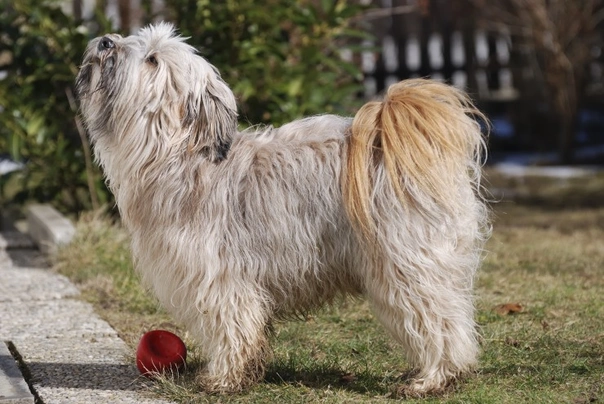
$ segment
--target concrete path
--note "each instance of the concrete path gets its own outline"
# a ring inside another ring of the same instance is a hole
[[[132,351],[118,336],[116,332],[110,325],[95,314],[91,305],[77,299],[79,291],[68,279],[47,269],[44,264],[44,257],[23,234],[16,233],[0,233],[0,404],[38,404],[141,403],[158,404],[166,402],[151,398],[144,388],[145,379],[140,376],[134,364]]]

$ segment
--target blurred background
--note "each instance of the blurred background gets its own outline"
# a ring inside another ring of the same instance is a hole
[[[0,210],[5,221],[10,221],[24,204],[31,201],[49,202],[68,215],[113,204],[94,161],[79,117],[73,86],[87,41],[106,32],[132,33],[144,25],[161,20],[172,21],[193,46],[217,68],[238,97],[241,127],[262,122],[277,126],[300,117],[320,113],[352,114],[363,102],[379,96],[389,84],[409,77],[433,77],[467,90],[492,121],[488,167],[495,168],[493,192],[513,181],[539,188],[543,181],[526,181],[526,175],[537,170],[545,177],[565,178],[600,172],[604,161],[604,1],[594,0],[187,0],[0,0]],[[601,203],[603,181],[597,183],[594,204]]]

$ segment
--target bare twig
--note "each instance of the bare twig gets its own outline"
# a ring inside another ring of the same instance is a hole
[[[70,87],[66,87],[65,92],[71,109],[74,113],[76,126],[81,139],[83,152],[85,161],[87,182],[89,190],[92,208],[96,211],[100,206],[94,183],[94,173],[90,149],[90,145],[86,136],[85,130],[80,118],[77,113],[77,107],[73,93]]]
[[[404,14],[408,14],[420,10],[416,5],[407,5],[405,6],[399,6],[390,8],[386,8],[374,9],[369,10],[358,17],[356,19],[370,20],[377,19],[394,15]]]

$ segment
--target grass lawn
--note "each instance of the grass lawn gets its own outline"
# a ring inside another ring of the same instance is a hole
[[[568,183],[542,187],[546,196],[534,190],[520,199],[522,203],[502,201],[494,205],[494,228],[487,255],[477,281],[477,319],[481,327],[482,353],[477,374],[464,380],[443,396],[420,400],[429,403],[604,403],[604,248],[604,181],[601,177],[586,184]],[[408,369],[400,349],[389,340],[363,301],[350,300],[324,310],[304,320],[277,324],[273,341],[274,357],[265,381],[244,394],[229,396],[208,396],[196,389],[191,376],[202,363],[198,349],[156,304],[150,295],[141,289],[131,267],[127,238],[122,230],[101,217],[89,215],[80,219],[77,239],[58,254],[56,269],[76,282],[83,291],[82,297],[94,304],[98,313],[110,322],[134,351],[142,332],[157,328],[172,330],[185,337],[190,355],[187,372],[175,379],[165,379],[154,384],[149,393],[184,403],[310,403],[390,403],[394,397],[393,388]],[[515,184],[516,188],[531,186],[531,181]]]

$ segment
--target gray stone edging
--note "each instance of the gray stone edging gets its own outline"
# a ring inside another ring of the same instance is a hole
[[[0,341],[0,404],[4,403],[9,404],[33,404],[35,399],[23,377],[22,373],[7,346],[3,341]]]
[[[69,243],[75,234],[75,228],[69,219],[64,216],[51,206],[46,204],[36,204],[26,207],[27,216],[28,233],[41,251],[46,254],[51,254],[55,252],[59,246]]]

